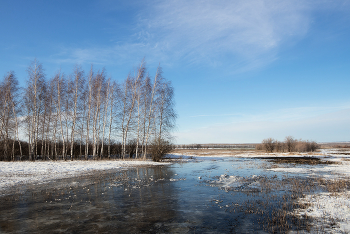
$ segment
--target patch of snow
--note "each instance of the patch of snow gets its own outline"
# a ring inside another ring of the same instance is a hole
[[[338,148],[333,148],[329,149],[320,149],[320,153],[324,155],[337,156],[343,157],[344,155],[346,156],[350,156],[350,150],[346,149]]]
[[[304,198],[300,199],[299,202],[304,203],[308,203],[311,205],[305,209],[300,209],[295,211],[297,215],[304,216],[306,215],[310,217],[314,218],[313,224],[315,229],[319,229],[323,230],[328,233],[350,233],[350,191],[347,192],[339,193],[335,195],[331,195],[330,193],[323,193],[312,195],[308,195]]]
[[[303,174],[307,174],[311,176],[319,176],[328,178],[341,176],[344,177],[350,177],[350,160],[348,155],[338,154],[338,152],[346,152],[339,149],[321,149],[321,152],[323,155],[316,156],[323,160],[338,163],[336,164],[328,164],[320,166],[314,167],[307,167],[303,166],[297,167],[280,167],[268,169],[273,171],[280,172],[294,173],[299,174],[299,173]],[[315,155],[311,156],[315,157]]]
[[[284,172],[300,174],[300,173],[315,176],[315,175],[323,177],[340,177],[338,176],[346,177],[350,177],[350,161],[346,161],[339,159],[337,160],[331,160],[334,161],[339,162],[339,164],[333,164],[315,167],[282,167],[267,169],[273,171],[280,172]]]
[[[97,171],[102,171],[129,167],[153,165],[163,165],[169,163],[158,163],[150,161],[132,161],[112,160],[110,161],[42,161],[30,162],[26,161],[22,162],[0,162],[0,193],[3,193],[7,189],[14,186],[25,184],[45,183],[53,180],[76,176]]]

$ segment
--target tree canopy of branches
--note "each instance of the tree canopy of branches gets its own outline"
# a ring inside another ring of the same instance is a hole
[[[95,71],[93,67],[87,73],[78,66],[73,69],[72,73],[67,75],[60,71],[50,78],[46,77],[42,64],[35,59],[27,69],[28,73],[26,85],[21,93],[15,73],[11,71],[6,74],[0,84],[0,103],[1,107],[0,120],[0,160],[13,160],[17,157],[32,160],[42,159],[47,160],[72,160],[76,158],[95,159],[122,157],[145,158],[149,156],[147,150],[155,139],[161,139],[165,142],[172,142],[172,131],[175,125],[176,115],[174,108],[174,90],[171,82],[164,78],[160,65],[154,77],[150,78],[144,61],[120,83],[113,81],[104,70]]]

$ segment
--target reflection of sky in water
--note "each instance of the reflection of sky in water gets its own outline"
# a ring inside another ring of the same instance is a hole
[[[266,201],[272,193],[257,192],[248,186],[229,190],[221,189],[222,184],[214,184],[222,175],[235,176],[241,178],[248,178],[241,185],[253,185],[260,176],[282,178],[281,173],[264,170],[261,166],[270,163],[256,159],[232,158],[208,158],[195,160],[187,163],[176,163],[170,166],[148,167],[141,167],[112,173],[107,173],[86,178],[78,178],[60,180],[46,185],[36,186],[30,189],[22,188],[23,193],[10,196],[1,197],[0,208],[0,232],[8,233],[25,232],[38,232],[93,233],[100,232],[147,233],[168,232],[183,233],[206,232],[255,232],[263,229],[260,214],[248,214],[244,210],[247,205]],[[269,212],[275,208],[283,193],[278,192],[274,201],[262,207]]]

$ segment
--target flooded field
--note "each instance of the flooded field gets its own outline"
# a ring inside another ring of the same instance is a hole
[[[283,233],[304,230],[312,229],[312,219],[306,215],[296,215],[295,210],[307,208],[308,204],[296,202],[305,195],[327,191],[326,182],[315,176],[279,170],[270,170],[282,164],[266,158],[222,157],[201,157],[183,161],[177,160],[170,165],[137,167],[125,170],[111,170],[92,175],[58,180],[42,185],[23,186],[15,189],[12,195],[0,196],[0,233],[146,233]],[[305,167],[323,167],[328,164],[293,164],[292,168]]]

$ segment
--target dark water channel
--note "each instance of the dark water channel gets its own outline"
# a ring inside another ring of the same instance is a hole
[[[209,158],[204,160],[194,160],[190,162],[182,163],[176,162],[168,166],[141,167],[120,171],[111,171],[97,175],[66,179],[56,181],[43,185],[38,185],[18,188],[16,193],[0,197],[0,233],[166,233],[259,233],[284,232],[288,230],[304,228],[305,224],[288,218],[288,227],[280,229],[280,209],[289,211],[292,207],[290,202],[282,209],[285,204],[286,197],[292,193],[287,186],[266,188],[271,181],[278,184],[287,179],[287,174],[265,170],[272,163],[259,159],[229,158]],[[230,176],[236,176],[241,179],[232,187],[223,187],[219,180]]]

